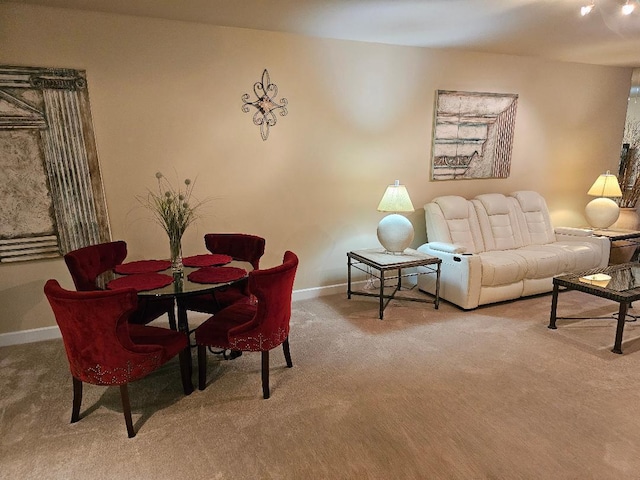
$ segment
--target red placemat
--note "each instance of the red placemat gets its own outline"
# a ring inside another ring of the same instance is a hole
[[[240,279],[246,276],[247,273],[245,269],[234,267],[204,267],[190,273],[187,277],[190,281],[197,283],[224,283]]]
[[[201,255],[198,255],[187,257],[183,259],[183,265],[189,267],[207,267],[226,264],[232,261],[232,257],[228,255],[220,254],[205,254]]]
[[[115,272],[119,274],[138,274],[158,272],[167,269],[171,266],[171,262],[167,260],[141,260],[118,265],[114,269]]]
[[[133,288],[139,291],[151,290],[169,285],[173,282],[173,278],[168,275],[156,273],[145,273],[143,274],[134,274],[112,280],[107,284],[107,288],[111,290],[122,288]]]

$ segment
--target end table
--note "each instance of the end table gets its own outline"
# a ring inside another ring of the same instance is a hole
[[[439,306],[439,295],[441,259],[417,251],[413,249],[407,249],[401,254],[389,254],[382,248],[367,249],[347,252],[348,264],[348,278],[347,295],[349,300],[352,295],[379,297],[379,319],[383,319],[384,310],[390,301],[395,298],[404,300],[434,304],[436,310]],[[436,290],[434,299],[406,297],[399,297],[395,296],[402,286],[402,278],[417,276],[427,274],[436,274]],[[356,291],[351,290],[351,278],[352,267],[372,275],[380,281],[379,293]],[[389,294],[384,294],[385,280],[397,279],[397,283],[393,292]],[[407,273],[403,274],[401,270],[413,267],[426,267],[426,271]],[[385,276],[388,271],[397,271],[396,276]],[[370,269],[377,270],[378,276]]]
[[[609,264],[619,264],[638,260],[638,246],[640,246],[640,231],[617,229],[602,229],[593,231],[594,235],[607,237],[610,241],[610,257]]]

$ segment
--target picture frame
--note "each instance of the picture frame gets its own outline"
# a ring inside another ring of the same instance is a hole
[[[431,168],[431,179],[435,181],[467,179],[498,178],[508,178],[510,171],[518,98],[518,94],[469,92],[442,90],[437,90],[435,98]]]

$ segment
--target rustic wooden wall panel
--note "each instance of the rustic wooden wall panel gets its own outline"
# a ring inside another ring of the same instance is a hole
[[[93,134],[85,72],[80,70],[0,66],[0,197],[5,207],[0,215],[0,263],[52,257],[88,245],[110,240],[110,232],[102,183]]]

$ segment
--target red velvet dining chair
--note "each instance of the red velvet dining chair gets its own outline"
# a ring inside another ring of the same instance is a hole
[[[254,269],[258,269],[260,260],[265,251],[265,239],[255,235],[236,233],[211,233],[204,236],[205,246],[211,253],[229,255],[232,259],[251,263]],[[237,302],[246,303],[251,302],[251,296],[248,289],[247,279],[229,286],[224,289],[217,290],[212,293],[184,298],[185,309],[204,313],[213,314]]]
[[[206,383],[207,347],[244,351],[260,351],[262,356],[262,382],[263,396],[266,400],[270,397],[269,380],[269,351],[282,344],[287,367],[292,368],[288,337],[290,325],[292,289],[299,259],[293,252],[287,251],[284,256],[282,264],[269,269],[251,271],[248,277],[248,288],[257,299],[257,303],[236,303],[222,310],[202,323],[195,331],[195,338],[198,350],[199,389],[204,390]]]
[[[61,332],[73,382],[73,403],[71,423],[77,422],[80,418],[83,382],[97,385],[120,386],[122,406],[129,438],[136,435],[133,425],[127,384],[150,374],[175,356],[179,354],[182,383],[185,396],[193,391],[191,380],[191,354],[186,334],[162,328],[127,323],[130,315],[136,310],[138,300],[136,291],[132,288],[100,291],[70,291],[62,288],[56,280],[49,280],[45,285],[44,290]]]
[[[122,264],[127,254],[127,244],[121,240],[84,247],[70,252],[63,256],[77,291],[93,291],[98,290],[96,283],[98,276],[112,269],[118,265]],[[145,298],[139,300],[138,308],[130,318],[130,323],[141,324],[146,324],[165,314],[168,315],[169,324],[171,329],[176,330],[176,319],[173,298]]]

